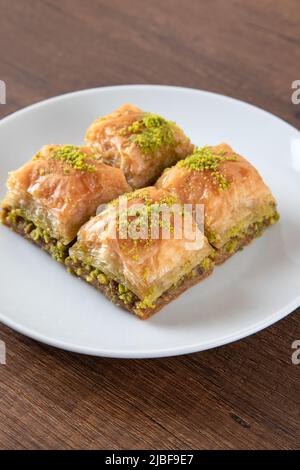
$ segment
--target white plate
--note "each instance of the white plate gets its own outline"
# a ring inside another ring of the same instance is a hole
[[[150,319],[144,322],[114,306],[95,290],[82,281],[67,274],[64,269],[39,249],[4,227],[0,226],[0,321],[22,333],[43,342],[72,351],[100,356],[138,358],[170,356],[198,351],[221,345],[241,338],[263,329],[282,318],[300,305],[300,133],[282,120],[251,105],[226,97],[202,91],[173,87],[141,85],[112,87],[82,91],[61,96],[36,104],[2,120],[0,124],[1,159],[0,168],[0,197],[4,196],[4,186],[8,171],[18,167],[29,159],[44,143],[82,143],[86,128],[94,118],[110,112],[124,102],[131,102],[147,110],[161,114],[177,122],[191,138],[193,142],[200,145],[229,142],[237,152],[245,155],[258,169],[272,189],[279,203],[281,221],[243,251],[216,269],[211,277],[191,289]]]

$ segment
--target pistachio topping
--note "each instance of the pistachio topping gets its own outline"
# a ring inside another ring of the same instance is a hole
[[[217,241],[218,237],[217,233],[214,231],[209,231],[208,233],[207,231],[207,236],[209,243],[213,244]]]
[[[172,145],[174,140],[173,129],[173,123],[164,119],[159,115],[148,113],[144,113],[141,119],[133,122],[131,125],[126,128],[121,129],[120,134],[123,135],[130,134],[130,140],[139,146],[143,153],[148,154],[152,154],[165,145]]]
[[[130,227],[130,223],[134,221],[135,229],[143,235],[135,239],[130,236],[119,240],[121,246],[130,256],[133,261],[139,262],[140,258],[141,248],[151,245],[157,237],[159,238],[163,230],[170,232],[170,236],[174,234],[174,218],[177,213],[183,209],[177,197],[167,193],[161,196],[156,200],[148,189],[139,189],[131,193],[127,193],[112,201],[110,205],[118,208],[116,216],[116,226],[118,233],[127,233]],[[138,205],[129,206],[123,209],[119,206],[121,198],[126,198],[128,202],[136,200]],[[164,216],[165,211],[168,215]],[[182,216],[183,212],[179,212]]]
[[[220,164],[227,161],[237,161],[237,155],[233,153],[233,154],[228,155],[223,151],[214,151],[211,147],[205,146],[204,147],[195,149],[195,151],[191,155],[180,161],[176,165],[177,167],[182,168],[187,168],[194,171],[210,171],[212,175],[215,179],[218,185],[219,189],[224,190],[230,188],[230,182],[226,179],[225,175],[220,172],[219,169]]]
[[[155,202],[155,199],[151,195],[150,191],[146,188],[143,188],[127,193],[126,193],[111,201],[108,205],[114,206],[118,206],[121,198],[126,197],[127,201],[131,201],[135,199],[141,199],[148,206],[152,204],[157,204],[155,203],[171,206],[179,201],[177,197],[170,194],[167,194],[160,198],[159,202]]]
[[[77,170],[80,170],[90,172],[94,172],[96,169],[95,165],[90,164],[89,161],[95,157],[88,155],[79,149],[81,147],[70,145],[66,145],[57,149],[52,152],[50,158],[67,163],[69,165]],[[68,174],[70,169],[66,168],[64,170],[64,174]]]

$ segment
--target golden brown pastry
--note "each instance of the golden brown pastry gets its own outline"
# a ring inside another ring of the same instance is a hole
[[[130,185],[134,188],[141,188],[153,183],[165,168],[172,165],[192,152],[194,148],[189,139],[176,124],[157,115],[145,112],[130,104],[125,104],[112,113],[94,121],[87,131],[86,136],[86,142],[99,156],[103,162],[121,169]]]
[[[70,248],[70,257],[65,260],[69,269],[96,287],[115,303],[145,319],[160,309],[189,287],[209,275],[213,268],[213,262],[209,257],[212,250],[206,238],[200,231],[190,212],[185,217],[184,230],[175,231],[183,217],[183,208],[176,197],[170,196],[166,191],[148,187],[122,196],[110,204],[106,210],[89,220],[78,232],[78,241]]]
[[[4,223],[49,251],[59,260],[63,259],[69,243],[73,241],[80,226],[96,213],[96,209],[100,204],[105,203],[131,189],[122,173],[119,169],[108,166],[97,160],[88,147],[79,147],[68,145],[45,145],[32,159],[19,169],[10,173],[7,183],[8,192],[2,204],[1,218]]]
[[[279,217],[276,207],[276,202],[271,192],[255,168],[243,157],[235,153],[229,145],[222,144],[214,147],[207,147],[196,149],[192,155],[179,162],[172,168],[166,170],[156,183],[156,188],[162,188],[179,197],[182,203],[195,204],[204,204],[205,218],[205,234],[212,245],[217,249],[216,262],[220,263],[261,233],[263,229],[277,221]]]

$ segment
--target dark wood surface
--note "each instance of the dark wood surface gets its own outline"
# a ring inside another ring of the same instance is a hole
[[[259,334],[225,347],[187,356],[157,360],[115,360],[87,357],[60,351],[35,342],[14,332],[5,326],[0,326],[0,338],[7,344],[7,366],[0,365],[0,448],[18,449],[129,448],[180,449],[189,448],[212,449],[265,449],[269,448],[292,449],[299,448],[300,436],[300,367],[291,363],[291,343],[300,337],[300,309],[295,313]],[[300,78],[300,0],[162,0],[26,0],[0,0],[0,79],[7,83],[7,105],[0,105],[1,117],[34,102],[68,91],[104,85],[135,83],[155,83],[180,85],[204,89],[237,97],[269,110],[300,128],[300,106],[291,104],[291,82]]]

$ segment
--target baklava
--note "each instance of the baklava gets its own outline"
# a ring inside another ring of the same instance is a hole
[[[215,260],[217,264],[221,263],[238,250],[249,243],[252,239],[260,235],[265,228],[275,223],[279,217],[276,206],[276,202],[270,190],[254,167],[246,159],[234,152],[228,144],[223,144],[213,147],[208,146],[195,150],[191,155],[180,161],[173,167],[165,171],[156,183],[157,188],[164,189],[179,198],[183,204],[204,204],[205,233],[210,243],[215,249]]]
[[[196,224],[191,212],[185,212],[177,197],[172,196],[166,191],[148,187],[124,195],[111,203],[103,212],[92,218],[79,230],[77,242],[70,248],[70,256],[65,260],[69,270],[95,287],[114,303],[135,314],[142,319],[148,318],[191,286],[202,280],[212,272],[214,263],[211,258],[212,249],[207,240]]]
[[[194,147],[181,129],[173,122],[169,121],[158,115],[145,112],[130,104],[125,104],[112,113],[95,120],[86,132],[86,142],[103,162],[121,169],[130,185],[135,189],[144,187],[153,184],[165,168],[172,165],[192,152]]]
[[[119,169],[108,166],[97,160],[88,147],[79,147],[68,145],[46,145],[32,159],[19,169],[10,173],[7,183],[8,192],[2,204],[1,217],[2,222],[26,238],[34,242],[47,251],[58,261],[64,261],[70,245],[74,240],[80,227],[93,215],[95,215],[98,206],[115,198],[119,195],[131,190],[123,174]]]

